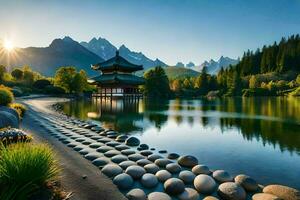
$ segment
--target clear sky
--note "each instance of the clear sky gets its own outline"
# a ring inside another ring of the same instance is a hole
[[[53,39],[67,35],[78,41],[87,41],[94,37],[104,37],[117,46],[124,44],[132,50],[141,51],[150,58],[159,58],[169,64],[174,64],[179,61],[186,62],[192,61],[198,64],[211,58],[216,59],[222,55],[236,58],[242,55],[246,49],[255,49],[265,44],[270,44],[284,36],[300,33],[300,0],[194,0],[85,0],[53,0],[49,1],[37,0],[0,0],[0,38],[11,38],[16,46],[22,47],[33,46],[48,46]]]

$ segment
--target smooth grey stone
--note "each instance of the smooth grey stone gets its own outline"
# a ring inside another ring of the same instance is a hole
[[[120,174],[114,177],[113,182],[119,189],[130,189],[132,186],[134,181],[133,180],[131,176],[125,173],[121,173],[123,174]]]
[[[129,149],[124,149],[126,150],[121,150],[121,153],[125,155],[129,155],[137,153],[133,150]]]
[[[152,154],[153,154],[153,152],[149,150],[143,150],[139,152],[141,153],[140,154],[144,156],[148,156]]]
[[[166,192],[172,195],[176,195],[180,194],[185,191],[185,186],[183,181],[177,178],[171,178],[167,180],[164,183],[164,188]]]
[[[114,147],[120,145],[121,143],[113,141],[109,142],[107,142],[106,145],[109,146]]]
[[[197,165],[192,168],[192,172],[196,175],[203,174],[211,174],[211,172],[207,166],[203,165]]]
[[[130,138],[126,139],[125,144],[129,146],[138,146],[140,143],[139,139],[135,137],[128,137]]]
[[[117,136],[115,140],[119,142],[125,142],[125,140],[129,137],[126,135],[121,135]]]
[[[194,183],[193,182],[196,176],[193,172],[186,170],[182,171],[179,173],[179,178],[186,184]]]
[[[75,140],[75,141],[80,142],[82,142],[86,140],[85,138],[78,138],[76,139]]]
[[[137,189],[133,189],[129,191],[126,195],[127,199],[130,200],[147,200],[147,197],[144,191],[140,189],[136,188]]]
[[[126,145],[121,144],[116,146],[115,145],[115,149],[119,150],[120,151],[125,150],[131,148]]]
[[[144,168],[143,167],[132,165],[134,166],[129,166],[126,170],[125,172],[130,175],[133,179],[140,179],[146,172]]]
[[[171,200],[171,198],[168,194],[161,192],[153,192],[148,195],[148,200]]]
[[[127,160],[129,159],[124,155],[116,155],[112,157],[111,160],[112,162],[117,163],[117,164]]]
[[[83,149],[78,152],[82,155],[85,155],[91,152],[89,149]]]
[[[92,161],[92,165],[93,164],[96,166],[101,168],[102,167],[106,165],[111,161],[105,157],[100,157]]]
[[[217,185],[215,181],[212,177],[209,176],[204,174],[201,174],[197,176],[196,177],[194,180],[194,186],[199,193],[205,194],[209,194],[213,193],[216,188]]]
[[[145,157],[139,154],[135,153],[136,154],[132,154],[128,156],[129,160],[135,161],[135,162],[141,159],[144,159]]]
[[[236,181],[234,182],[242,186],[246,191],[250,192],[254,192],[258,190],[258,185],[256,181],[250,177],[246,175],[243,174],[237,175],[234,180]]]
[[[197,191],[195,189],[191,188],[185,188],[184,192],[182,193],[177,196],[179,200],[197,200],[199,199],[199,195]]]
[[[172,153],[168,154],[167,158],[170,159],[174,160],[175,159],[179,158],[180,157],[179,154],[175,153]]]
[[[222,199],[231,200],[245,200],[246,198],[246,193],[244,189],[239,185],[235,183],[231,182],[226,182],[219,185],[218,190],[218,194]]]
[[[107,164],[106,167],[105,165],[101,171],[102,173],[111,178],[112,177],[114,177],[123,172],[123,169],[119,166],[116,164]]]
[[[149,164],[153,163],[147,159],[141,159],[137,161],[137,164],[141,166],[144,166],[148,164]]]
[[[171,164],[167,164],[166,167],[167,170],[172,173],[179,173],[181,170],[181,166],[176,163],[169,163]]]
[[[103,143],[91,143],[89,146],[89,147],[94,148],[98,148],[104,145]]]
[[[160,182],[164,182],[168,179],[172,177],[171,173],[166,170],[162,170],[158,171],[155,175],[157,177]]]
[[[86,140],[82,142],[81,143],[85,145],[89,145],[93,142]]]
[[[156,162],[154,161],[163,157],[157,154],[153,154],[148,156],[148,160],[153,161],[151,162]]]
[[[113,140],[106,138],[100,138],[102,139],[97,139],[97,141],[103,143],[107,143]]]
[[[103,154],[107,157],[112,157],[120,154],[120,151],[114,150],[110,150],[106,152]]]
[[[155,148],[150,148],[150,150],[155,151]]]
[[[158,152],[163,154],[168,152],[166,151],[168,150],[159,150]]]
[[[71,148],[78,146],[79,144],[80,143],[76,143],[72,142],[66,145],[69,147],[73,147]]]
[[[102,136],[98,136],[96,135],[97,136],[92,136],[91,139],[98,140],[98,139],[102,139],[103,137]]]
[[[155,175],[150,173],[147,173],[143,175],[141,179],[141,183],[144,187],[148,188],[152,188],[156,186],[158,184],[158,180],[156,176]]]
[[[104,153],[111,150],[115,150],[114,149],[113,147],[106,146],[102,146],[96,149],[97,153],[98,152]]]
[[[225,182],[229,182],[233,180],[233,177],[227,172],[223,170],[218,170],[214,171],[212,176],[213,176],[214,179],[221,183]]]
[[[198,161],[196,157],[189,155],[184,155],[186,156],[181,156],[178,158],[178,162],[181,166],[189,168],[191,168],[198,164]]]
[[[172,161],[168,159],[160,158],[158,159],[156,159],[154,163],[158,166],[161,167],[166,167],[167,164],[172,163]]]
[[[140,144],[139,147],[141,150],[145,150],[149,149],[149,146],[146,144]]]
[[[94,153],[89,153],[84,156],[85,158],[91,161],[92,161],[102,156],[101,155],[100,153],[92,152]]]
[[[151,173],[154,174],[160,170],[160,169],[156,164],[152,163],[153,164],[148,164],[144,166],[144,170],[145,169],[147,173]]]
[[[137,164],[133,161],[127,160],[125,161],[124,161],[120,163],[119,162],[119,166],[123,168],[125,170],[130,166],[135,165]]]

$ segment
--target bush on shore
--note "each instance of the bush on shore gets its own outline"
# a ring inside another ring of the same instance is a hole
[[[55,181],[58,176],[59,170],[57,166],[57,162],[54,158],[54,156],[50,148],[46,145],[41,145],[26,143],[16,143],[18,144],[13,144],[6,147],[2,146],[0,149],[0,200],[17,199],[28,199],[32,194],[53,181]]]
[[[22,105],[24,104],[16,103],[11,103],[9,106],[10,108],[15,109],[18,113],[21,119],[23,117],[27,109],[26,106]]]
[[[19,129],[13,128],[4,128],[0,129],[0,145],[1,143],[6,146],[12,143],[24,142],[28,142],[32,140],[32,137],[25,132]]]
[[[13,102],[14,98],[13,94],[8,87],[2,86],[0,86],[0,105],[6,106],[11,103]]]

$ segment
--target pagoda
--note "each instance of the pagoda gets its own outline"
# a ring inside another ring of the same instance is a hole
[[[138,86],[144,84],[144,78],[134,75],[134,71],[135,72],[139,70],[143,70],[143,65],[136,65],[128,61],[124,58],[119,55],[119,51],[117,51],[115,56],[103,62],[97,64],[91,65],[92,69],[100,71],[100,75],[92,78],[88,80],[89,83],[97,86],[97,92],[93,94],[93,97],[115,98],[124,98],[128,97],[136,98],[143,97],[139,90]]]

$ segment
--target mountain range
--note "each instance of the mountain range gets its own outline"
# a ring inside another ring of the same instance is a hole
[[[16,48],[11,54],[8,61],[7,56],[0,55],[0,64],[11,66],[18,66],[29,65],[33,70],[37,71],[46,76],[53,76],[58,68],[62,66],[75,66],[78,70],[82,69],[86,71],[89,76],[97,75],[99,72],[92,70],[90,66],[92,64],[98,63],[108,59],[114,56],[117,50],[119,50],[120,55],[129,61],[135,64],[143,65],[145,71],[152,67],[157,66],[165,67],[169,65],[158,59],[153,60],[144,55],[142,52],[136,52],[131,50],[124,45],[122,45],[118,48],[104,38],[99,37],[98,39],[94,38],[87,42],[78,42],[67,36],[63,38],[54,39],[48,47],[38,47]],[[206,65],[208,73],[216,74],[221,67],[221,66],[226,67],[230,64],[234,64],[238,61],[227,57],[222,57],[217,61],[212,60],[208,62],[206,61],[198,66],[191,62],[185,66],[183,63],[178,63],[177,66],[188,68],[190,70],[201,71],[204,65],[205,67]],[[0,52],[1,50],[1,44],[0,46]]]

